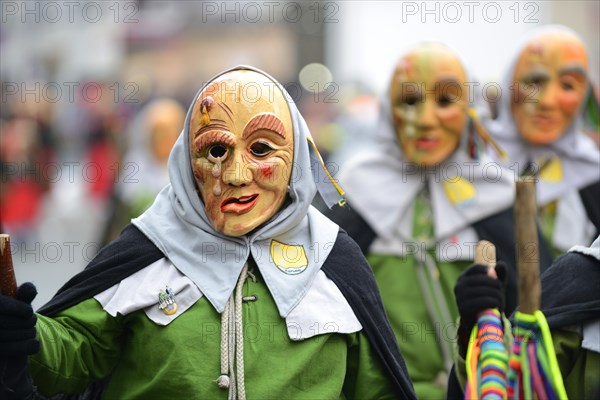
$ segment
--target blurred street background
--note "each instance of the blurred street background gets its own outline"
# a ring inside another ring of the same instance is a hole
[[[233,1],[136,1],[1,1],[0,56],[1,107],[0,112],[0,230],[11,235],[13,259],[18,282],[33,281],[40,292],[33,306],[40,307],[73,275],[82,270],[104,244],[113,239],[131,218],[140,214],[168,181],[165,167],[170,147],[182,128],[184,115],[196,91],[211,77],[237,64],[248,64],[262,69],[284,84],[302,112],[333,174],[349,155],[369,145],[366,136],[378,116],[377,99],[383,95],[395,62],[410,46],[425,40],[441,40],[455,49],[481,84],[494,88],[520,39],[528,30],[544,24],[562,24],[577,30],[590,50],[590,76],[596,86],[600,81],[600,1],[594,1]]]

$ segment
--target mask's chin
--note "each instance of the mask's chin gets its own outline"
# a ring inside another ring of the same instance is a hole
[[[253,229],[249,231],[245,234],[239,236],[252,236],[258,232],[265,226],[269,224],[273,221],[277,219],[281,212],[287,208],[293,202],[288,193],[285,198],[284,202],[277,212],[267,220]]]

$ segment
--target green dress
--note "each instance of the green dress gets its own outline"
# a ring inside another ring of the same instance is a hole
[[[204,296],[165,327],[158,325],[148,318],[143,310],[113,317],[105,311],[97,300],[92,298],[60,312],[52,318],[39,315],[37,327],[41,344],[40,353],[30,357],[30,371],[39,391],[45,395],[79,392],[92,382],[112,374],[102,397],[109,399],[141,399],[168,398],[227,399],[227,390],[218,387],[216,381],[220,374],[220,345],[221,317]],[[256,296],[256,301],[243,302],[244,362],[246,395],[248,399],[381,399],[394,398],[390,380],[362,332],[347,334],[332,333],[319,335],[300,341],[293,341],[289,339],[285,320],[280,317],[275,303],[260,274],[256,274],[256,283],[251,278],[246,280],[243,287],[243,296]]]
[[[430,269],[418,262],[414,255],[398,256],[392,255],[370,254],[367,257],[379,286],[385,309],[398,342],[417,395],[420,399],[445,399],[448,367],[452,362],[452,349],[456,339],[456,320],[458,316],[453,290],[459,275],[472,263],[468,261],[445,262],[437,261],[430,206],[423,195],[416,197],[413,225],[413,236],[417,242],[422,244],[434,266]]]

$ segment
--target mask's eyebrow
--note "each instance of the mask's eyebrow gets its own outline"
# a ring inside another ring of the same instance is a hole
[[[209,145],[212,144],[218,143],[233,147],[236,143],[235,136],[231,133],[227,131],[224,131],[220,128],[214,129],[214,125],[213,127],[209,129],[204,131],[201,135],[196,136],[194,140],[194,146],[195,150],[200,151]]]
[[[279,118],[275,114],[269,113],[262,113],[257,115],[250,120],[245,127],[242,135],[242,139],[245,139],[252,134],[258,130],[263,129],[271,131],[286,139],[286,132],[283,124]]]
[[[559,75],[571,74],[575,74],[580,75],[584,77],[588,76],[586,71],[583,67],[575,65],[576,66],[568,66],[560,69],[559,71]]]
[[[225,122],[225,121],[218,119],[211,119],[210,123],[201,127],[195,132],[193,136],[194,140],[199,136],[205,132],[212,130],[223,130],[227,131],[231,130],[227,126]]]
[[[549,81],[551,77],[549,73],[545,69],[541,68],[536,68],[522,74],[520,81],[524,82],[528,82],[537,81],[544,82]]]

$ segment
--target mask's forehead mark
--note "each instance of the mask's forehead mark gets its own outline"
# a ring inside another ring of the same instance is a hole
[[[229,106],[225,103],[220,103],[222,102],[218,103],[219,107],[224,111],[232,122],[234,122],[233,113],[233,112]]]
[[[200,106],[201,119],[200,122],[200,127],[206,126],[207,125],[211,122],[209,113],[213,107],[214,105],[214,100],[211,96],[207,96],[201,101]]]
[[[205,113],[202,112],[203,106],[205,106],[207,112],[211,110],[214,103],[214,99],[213,94],[215,91],[216,83],[210,83],[199,95],[195,102],[192,110],[192,114],[190,120],[190,136],[197,132],[201,127],[207,125],[210,121]],[[209,97],[213,98],[210,100],[205,100]]]
[[[528,49],[530,54],[535,56],[542,57],[544,54],[544,45],[540,42],[535,42],[530,45]]]

